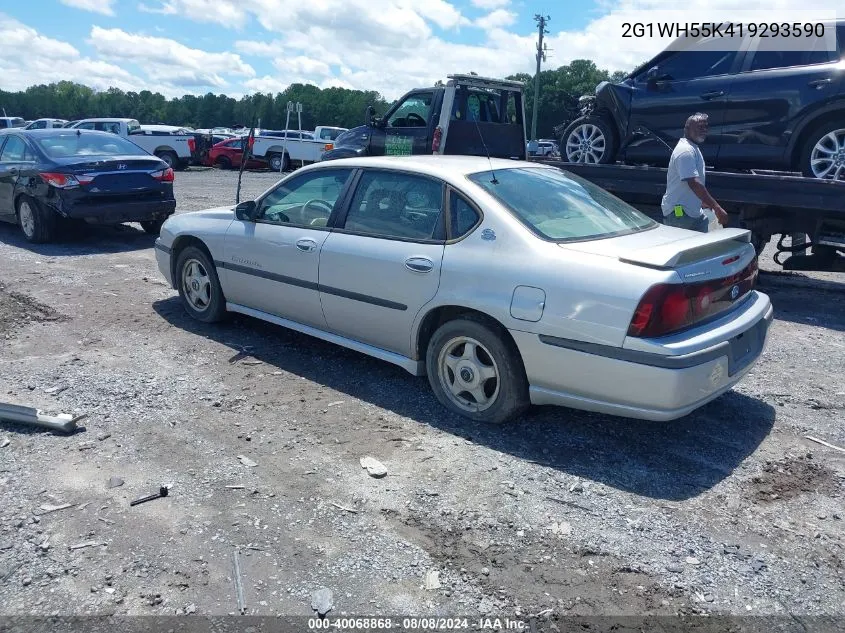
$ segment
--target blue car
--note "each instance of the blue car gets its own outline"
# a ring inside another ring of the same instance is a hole
[[[91,224],[114,225],[126,222],[139,222],[147,233],[158,234],[163,223],[175,211],[176,203],[173,192],[174,172],[165,162],[129,141],[107,132],[61,128],[32,130],[12,129],[0,132],[0,220],[19,225],[28,241],[35,243],[50,242],[59,235],[62,224],[74,220]]]

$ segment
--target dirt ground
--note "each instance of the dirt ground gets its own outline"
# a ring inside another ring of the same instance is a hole
[[[553,408],[537,408],[503,429],[475,425],[443,411],[424,381],[384,362],[243,316],[213,327],[189,319],[157,270],[150,238],[135,227],[91,231],[59,245],[29,246],[14,226],[0,224],[0,400],[63,413],[88,413],[84,430],[70,436],[0,422],[0,615],[177,614],[221,615],[239,612],[232,555],[238,550],[245,614],[312,614],[312,593],[323,587],[332,590],[332,616],[376,614],[538,616],[550,623],[569,615],[695,614],[845,616],[844,503],[845,454],[806,439],[807,434],[845,447],[845,275],[769,272],[760,278],[776,309],[770,341],[762,361],[734,390],[681,421],[650,423]],[[236,173],[192,169],[176,176],[180,212],[228,203],[234,199]],[[242,199],[258,194],[278,179],[271,173],[247,173]],[[371,478],[358,461],[369,454],[387,466],[386,478]],[[129,501],[170,485],[166,498],[131,507]],[[769,251],[762,266],[775,272]]]

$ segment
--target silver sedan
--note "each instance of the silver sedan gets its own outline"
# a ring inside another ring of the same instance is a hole
[[[359,157],[317,164],[295,171],[256,199],[236,206],[172,215],[163,225],[155,250],[160,269],[193,317],[205,322],[219,321],[230,311],[254,316],[399,365],[414,375],[426,375],[438,400],[450,410],[475,420],[497,423],[510,419],[531,404],[549,404],[649,420],[678,419],[729,390],[753,367],[763,351],[773,314],[770,298],[754,289],[758,266],[748,231],[729,228],[703,234],[661,225],[597,186],[557,168],[525,162],[458,156]]]

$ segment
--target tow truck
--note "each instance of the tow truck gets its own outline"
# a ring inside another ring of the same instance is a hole
[[[845,210],[845,182],[805,177],[797,173],[760,170],[750,170],[746,172],[707,171],[707,189],[729,214],[730,226],[751,230],[753,243],[759,255],[774,236],[779,235],[774,261],[787,270],[845,272]],[[538,158],[533,160],[558,167],[596,184],[655,219],[662,220],[661,200],[666,188],[667,168],[618,164],[575,163]],[[787,239],[796,234],[809,236],[809,241],[786,244]],[[803,254],[810,249],[812,254]]]

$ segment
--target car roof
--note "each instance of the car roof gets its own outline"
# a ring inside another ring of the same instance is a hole
[[[73,123],[92,122],[125,122],[136,121],[136,119],[130,118],[85,118],[87,119],[74,120]]]
[[[329,168],[333,165],[351,167],[368,167],[373,168],[404,169],[448,180],[456,176],[463,176],[492,169],[497,170],[531,167],[547,167],[540,163],[518,160],[459,155],[429,155],[396,156],[372,156],[347,158],[315,163],[313,167],[322,166]]]
[[[39,137],[46,136],[79,134],[92,135],[90,134],[101,135],[108,135],[111,139],[115,136],[113,133],[104,131],[69,128],[62,127],[60,128],[26,129],[22,128],[8,128],[0,131],[3,133],[18,133],[28,137]]]

